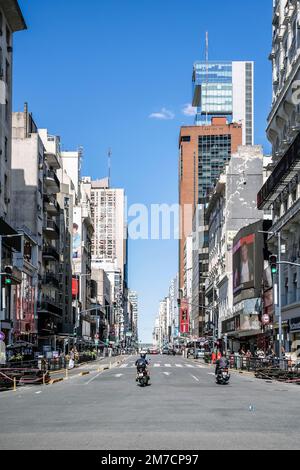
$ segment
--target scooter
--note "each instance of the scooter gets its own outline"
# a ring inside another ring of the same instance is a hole
[[[228,369],[220,369],[216,377],[216,383],[219,385],[228,385],[230,380],[230,376],[229,371]]]
[[[150,378],[148,374],[146,369],[142,368],[139,368],[137,372],[137,381],[141,387],[145,387],[149,385]]]

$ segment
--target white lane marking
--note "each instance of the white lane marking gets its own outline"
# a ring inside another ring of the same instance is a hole
[[[184,366],[181,364],[176,364],[177,369],[178,368],[182,368]]]
[[[208,373],[208,375],[213,376],[215,376],[215,373]]]
[[[169,376],[172,374],[169,372],[163,372],[164,375]]]
[[[200,381],[197,377],[196,378],[193,374],[192,377],[196,382],[200,382]]]
[[[186,367],[189,368],[194,368],[195,366],[190,364],[186,364]]]
[[[173,367],[169,364],[165,364],[165,367],[167,368],[171,368]]]
[[[130,365],[128,364],[124,364],[120,366],[121,369],[126,368]]]
[[[202,365],[197,365],[195,366],[201,369],[204,369],[206,367]]]
[[[162,365],[158,363],[156,364],[154,364],[153,366],[154,368],[158,368]]]
[[[39,391],[34,393],[36,393],[36,395],[38,395],[42,393],[42,391]]]
[[[85,385],[89,385],[90,383],[96,379],[101,375],[102,375],[103,372],[99,372],[96,376],[90,379],[90,380],[85,383]]]
[[[123,374],[115,374],[114,377],[119,378],[123,376]]]

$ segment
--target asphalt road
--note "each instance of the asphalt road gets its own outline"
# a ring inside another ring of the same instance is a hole
[[[100,373],[95,370],[87,377],[73,377],[66,381],[52,386],[24,388],[14,392],[0,393],[0,449],[15,449],[138,450],[265,449],[300,449],[300,386],[262,382],[249,375],[232,374],[231,384],[226,387],[216,386],[212,368],[177,357],[156,357],[152,358],[151,372],[152,384],[149,388],[140,388],[135,382],[134,357],[130,358],[119,367]]]

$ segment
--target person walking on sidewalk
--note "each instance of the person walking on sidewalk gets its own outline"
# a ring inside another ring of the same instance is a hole
[[[70,352],[69,367],[69,369],[73,369],[75,366],[75,353],[73,348]]]

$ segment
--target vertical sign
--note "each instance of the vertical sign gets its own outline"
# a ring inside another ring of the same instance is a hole
[[[188,303],[186,299],[182,300],[180,311],[180,333],[183,334],[188,334],[189,332],[189,308]]]

